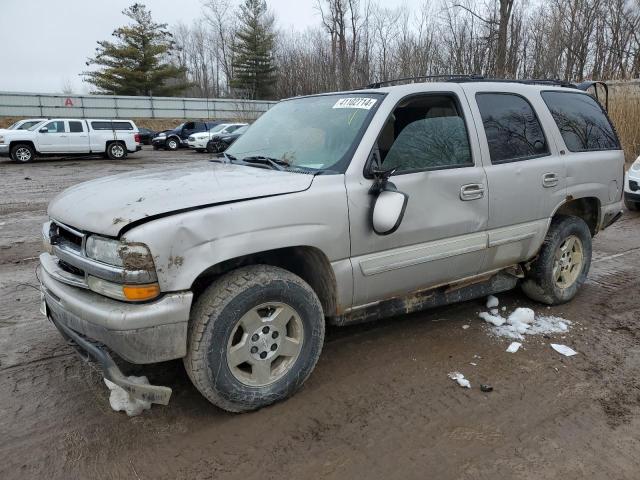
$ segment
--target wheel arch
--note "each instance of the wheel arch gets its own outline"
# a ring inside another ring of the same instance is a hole
[[[337,290],[337,283],[334,271],[328,258],[320,249],[310,246],[294,246],[264,251],[244,255],[223,261],[204,270],[197,276],[192,285],[191,289],[196,297],[217,278],[235,269],[243,266],[260,264],[273,266],[282,268],[302,278],[314,291],[320,300],[325,316],[336,316],[338,307]]]
[[[572,196],[568,196],[563,203],[560,204],[553,213],[552,218],[561,215],[575,216],[581,218],[588,226],[592,236],[598,232],[601,221],[601,201],[596,197],[587,197],[575,198]]]
[[[17,145],[26,145],[30,146],[37,154],[37,150],[33,141],[29,140],[15,140],[10,142],[9,147],[10,152],[12,148]]]

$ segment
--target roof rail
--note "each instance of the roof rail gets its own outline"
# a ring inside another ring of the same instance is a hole
[[[456,81],[465,80],[472,81],[476,79],[481,79],[484,77],[472,74],[449,74],[445,75],[431,75],[423,76],[407,77],[371,83],[364,88],[380,88],[385,85],[389,85],[397,82],[410,81],[412,82],[428,80],[442,80],[454,82]]]
[[[385,85],[401,82],[414,82],[419,81],[442,80],[448,82],[454,82],[458,83],[469,82],[492,82],[513,83],[558,86],[572,88],[581,88],[572,83],[558,79],[510,79],[485,77],[477,74],[449,74],[445,75],[434,75],[410,77],[406,77],[384,81],[376,82],[370,84],[365,88],[379,88]]]

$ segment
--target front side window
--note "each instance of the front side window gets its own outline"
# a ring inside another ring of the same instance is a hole
[[[594,98],[587,94],[572,92],[548,91],[541,94],[559,129],[568,150],[574,152],[606,150],[617,150],[621,149],[616,133],[601,107]]]
[[[46,127],[48,131],[48,133],[63,133],[65,132],[65,128],[64,121],[52,121],[43,126],[43,128]]]
[[[344,172],[353,152],[382,99],[384,95],[377,93],[341,93],[297,98],[280,102],[268,110],[250,127],[240,127],[234,134],[243,134],[226,152],[239,159],[256,156],[268,157],[286,162],[291,166],[321,171]]]
[[[523,160],[549,155],[549,150],[542,127],[530,103],[519,95],[503,93],[477,93],[476,99],[483,123],[488,144],[492,164]]]
[[[384,169],[396,168],[397,173],[469,166],[473,166],[473,161],[466,126],[460,109],[454,98],[449,95],[427,95],[402,101],[393,112],[378,138],[377,146]]]

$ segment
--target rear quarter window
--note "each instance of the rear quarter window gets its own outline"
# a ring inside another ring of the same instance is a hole
[[[120,122],[114,121],[116,122],[104,121],[96,121],[91,122],[92,130],[126,130],[130,131],[134,129],[130,122],[124,122],[120,121]]]
[[[559,129],[568,150],[572,152],[579,152],[609,150],[620,150],[620,143],[613,127],[600,104],[594,98],[587,94],[575,92],[546,91],[541,93],[543,99],[550,111]]]

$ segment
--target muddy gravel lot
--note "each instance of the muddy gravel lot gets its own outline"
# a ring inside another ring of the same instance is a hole
[[[156,152],[145,150],[119,163],[100,159],[58,159],[20,165],[0,160],[0,245],[0,479],[50,478],[216,479],[325,478],[410,479],[639,479],[640,472],[640,216],[627,212],[619,222],[595,238],[593,266],[588,282],[572,303],[550,309],[529,301],[517,291],[498,296],[509,311],[520,305],[574,322],[567,334],[527,337],[517,354],[504,352],[511,340],[491,336],[489,326],[477,317],[484,301],[475,301],[359,326],[329,329],[321,361],[301,392],[288,401],[247,415],[226,414],[206,402],[190,384],[180,361],[140,368],[124,365],[128,374],[147,375],[152,383],[169,385],[174,392],[170,406],[154,406],[135,419],[110,409],[107,390],[98,371],[81,361],[38,310],[39,295],[35,273],[40,246],[40,227],[46,216],[46,204],[61,190],[78,182],[119,172],[206,160],[206,156],[188,152]],[[472,389],[459,388],[446,374],[458,370],[470,380]],[[580,353],[565,358],[551,349],[549,343],[565,343]],[[493,385],[493,393],[480,392],[480,383]]]

